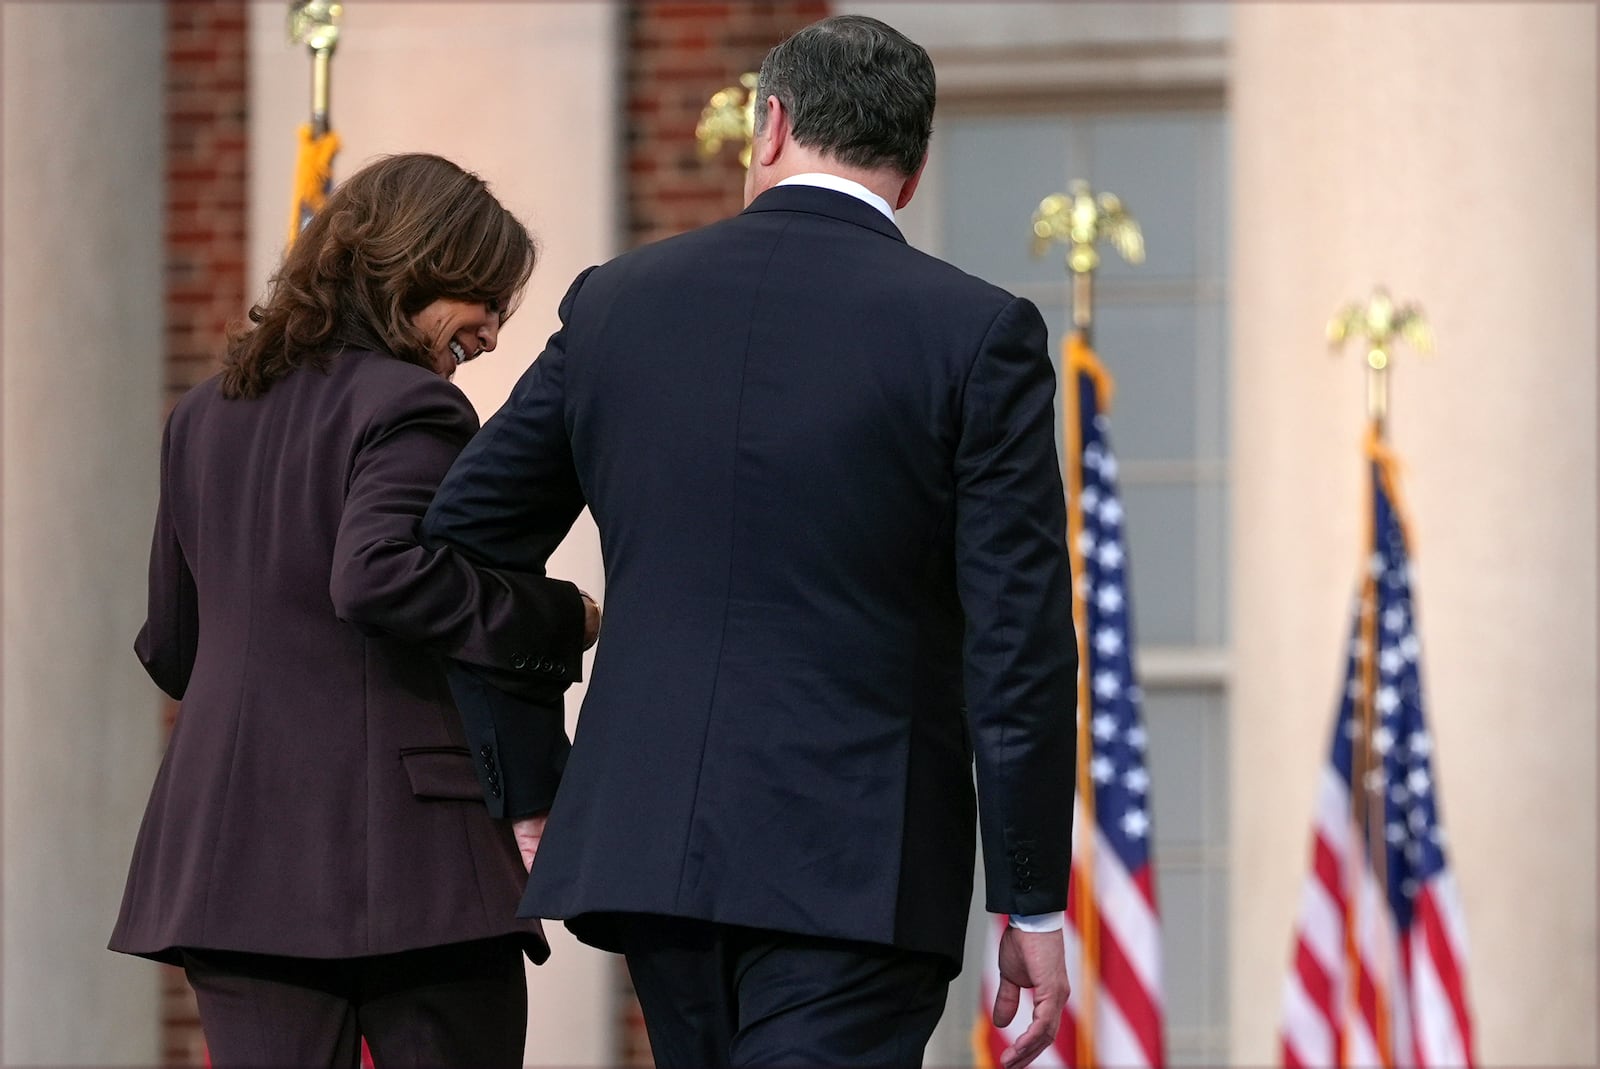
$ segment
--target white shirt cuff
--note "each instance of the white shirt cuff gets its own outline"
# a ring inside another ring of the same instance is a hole
[[[1050,913],[1034,915],[1009,914],[1009,926],[1030,933],[1042,933],[1058,931],[1064,928],[1065,912],[1058,911]]]

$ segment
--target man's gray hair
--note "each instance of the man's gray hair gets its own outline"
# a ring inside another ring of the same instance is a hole
[[[922,165],[931,134],[936,94],[934,68],[926,51],[887,24],[864,15],[839,15],[809,25],[770,50],[761,65],[757,90],[756,128],[759,133],[766,125],[764,101],[775,95],[788,113],[793,137],[800,145],[825,153],[843,164],[874,169],[889,166],[908,177]]]

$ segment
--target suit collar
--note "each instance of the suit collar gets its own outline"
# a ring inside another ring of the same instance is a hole
[[[820,187],[846,193],[872,206],[891,222],[895,221],[894,211],[886,199],[868,187],[846,177],[827,172],[816,171],[791,175],[775,185],[800,185]]]
[[[829,217],[870,229],[903,243],[905,239],[898,227],[875,208],[846,193],[815,186],[799,185],[774,186],[758,196],[744,211],[748,213],[770,211],[802,212]]]

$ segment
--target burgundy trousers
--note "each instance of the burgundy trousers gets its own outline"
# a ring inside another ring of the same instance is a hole
[[[313,959],[196,949],[183,951],[185,972],[194,991],[213,1069],[357,1069],[362,1038],[366,1040],[376,1069],[518,1069],[522,1064],[526,1027],[527,998],[520,943],[514,936],[350,959]]]

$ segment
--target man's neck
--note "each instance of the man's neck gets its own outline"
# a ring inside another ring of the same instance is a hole
[[[804,185],[821,187],[834,190],[860,200],[881,213],[891,222],[895,222],[895,211],[888,201],[868,188],[853,180],[825,172],[809,172],[779,181],[776,186]]]
[[[763,176],[764,182],[758,194],[789,178],[811,173],[829,174],[855,182],[882,198],[892,209],[899,208],[899,199],[907,179],[890,168],[863,168],[843,164],[833,157],[810,151],[786,152],[781,163],[768,170]]]

